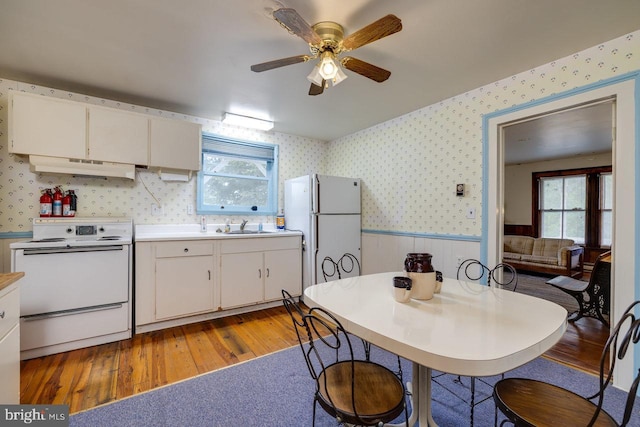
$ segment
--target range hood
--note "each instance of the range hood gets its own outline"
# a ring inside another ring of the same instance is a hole
[[[57,173],[76,175],[107,177],[117,177],[135,180],[135,165],[87,160],[71,159],[42,156],[30,155],[29,160],[32,172]]]

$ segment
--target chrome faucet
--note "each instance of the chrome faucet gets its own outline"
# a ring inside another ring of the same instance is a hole
[[[240,226],[240,230],[244,231],[242,230],[244,230],[246,225],[248,222],[247,220],[243,220]]]

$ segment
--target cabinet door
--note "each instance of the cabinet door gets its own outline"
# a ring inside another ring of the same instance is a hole
[[[198,124],[184,121],[158,118],[150,118],[150,151],[149,166],[163,168],[198,171],[200,170],[201,148],[201,126]]]
[[[248,253],[241,253],[223,254],[221,257],[221,308],[227,308],[253,304],[262,302],[264,298],[264,293],[263,286],[265,273],[263,265],[263,252],[250,252]]]
[[[213,258],[209,256],[184,256],[178,257],[156,258],[156,293],[155,297],[156,309],[156,320],[184,316],[214,310],[213,279]]]
[[[10,137],[9,152],[14,153],[81,159],[86,159],[86,109],[85,104],[37,95],[18,92],[13,92],[10,104],[10,122],[9,129]]]
[[[148,165],[148,149],[149,119],[145,116],[129,112],[106,108],[89,106],[89,143],[88,158],[94,160],[140,165]]]
[[[0,402],[3,404],[19,404],[20,392],[20,344],[19,325],[17,323],[4,337],[0,337],[0,366],[0,378],[3,378],[0,382]]]
[[[281,290],[285,289],[293,296],[299,296],[302,292],[301,254],[299,249],[291,249],[287,250],[268,251],[264,253],[265,267],[266,272],[265,276],[265,301],[274,300],[282,298]]]

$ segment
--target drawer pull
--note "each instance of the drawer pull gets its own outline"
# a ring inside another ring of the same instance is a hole
[[[212,271],[208,270],[208,280],[211,280],[211,272]]]
[[[184,252],[186,253],[190,250],[188,248],[184,248]]]
[[[0,311],[0,319],[4,319],[5,315],[5,311],[3,310],[4,311]]]

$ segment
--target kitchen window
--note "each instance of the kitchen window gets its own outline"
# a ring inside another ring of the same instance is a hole
[[[202,169],[198,175],[197,214],[248,214],[275,215],[277,211],[277,167],[278,145],[265,144],[229,139],[210,134],[203,133],[202,141]]]

